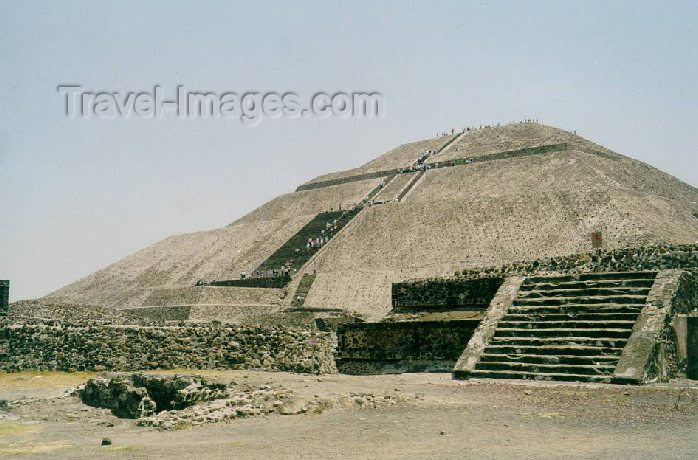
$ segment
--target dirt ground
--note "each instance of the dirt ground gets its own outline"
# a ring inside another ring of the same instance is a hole
[[[637,387],[590,384],[559,384],[485,380],[462,382],[451,380],[449,374],[408,374],[358,377],[342,375],[317,376],[245,371],[195,372],[200,374],[256,384],[288,387],[299,400],[324,400],[329,408],[319,413],[257,416],[173,431],[135,426],[135,420],[118,419],[106,410],[84,406],[77,397],[59,397],[65,392],[86,381],[93,374],[43,373],[0,374],[0,400],[11,401],[8,408],[0,401],[0,457],[27,458],[134,458],[138,459],[207,458],[359,458],[363,459],[402,458],[561,458],[698,459],[698,386],[697,382]],[[113,442],[110,446],[100,446],[105,436]]]

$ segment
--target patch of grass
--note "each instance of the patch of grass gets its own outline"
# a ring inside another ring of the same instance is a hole
[[[130,445],[121,445],[117,446],[109,446],[103,450],[107,451],[120,452],[133,452],[137,451],[142,450],[142,446]]]
[[[693,218],[694,216],[697,220],[698,218],[698,211],[694,211],[693,214]]]
[[[97,372],[72,372],[44,371],[24,371],[14,373],[0,372],[0,389],[15,389],[38,388],[67,387],[76,386],[97,375]]]
[[[35,433],[39,431],[39,427],[35,425],[31,425],[9,422],[4,421],[0,421],[0,436],[14,436]]]
[[[54,441],[54,442],[39,444],[41,443],[29,442],[15,443],[7,445],[0,445],[0,456],[22,456],[36,454],[50,453],[59,450],[74,449],[73,445],[64,441]]]

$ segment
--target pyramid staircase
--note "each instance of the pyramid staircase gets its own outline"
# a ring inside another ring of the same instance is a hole
[[[470,377],[599,382],[611,382],[617,364],[656,277],[656,272],[624,272],[529,278],[524,281],[512,305],[498,324],[495,334],[484,350]]]
[[[423,170],[416,173],[412,178],[400,192],[397,197],[397,201],[403,201],[403,200],[425,174],[426,172]]]
[[[316,277],[315,274],[304,273],[302,276],[295,293],[291,305],[293,307],[300,307],[304,306],[306,298],[309,292]]]

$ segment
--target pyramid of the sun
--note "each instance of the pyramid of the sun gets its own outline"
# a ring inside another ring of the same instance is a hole
[[[74,303],[122,308],[152,305],[194,305],[238,307],[290,305],[303,273],[317,274],[305,298],[305,306],[339,308],[361,313],[371,320],[381,319],[390,309],[391,283],[405,279],[450,275],[457,270],[591,251],[593,232],[602,232],[604,249],[698,241],[698,190],[644,163],[625,157],[563,130],[529,122],[489,128],[402,145],[359,168],[318,177],[291,193],[282,195],[222,229],[169,237],[51,294],[51,298]],[[238,279],[242,272],[252,272],[321,212],[350,208],[377,190],[382,181],[386,183],[356,217],[295,273],[286,288],[195,288],[196,281]],[[409,167],[426,149],[437,152],[426,159],[427,171],[396,174],[398,168]]]

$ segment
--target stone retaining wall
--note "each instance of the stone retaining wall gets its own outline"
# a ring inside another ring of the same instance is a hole
[[[394,311],[439,310],[460,310],[464,309],[481,310],[486,310],[503,281],[502,278],[489,277],[482,279],[435,279],[392,284],[392,305]]]
[[[450,372],[467,344],[479,322],[475,320],[458,321],[401,322],[397,323],[367,323],[347,324],[340,326],[337,332],[338,348],[337,366],[340,372],[351,374],[367,374],[413,372]]]
[[[633,331],[624,349],[614,372],[614,380],[619,383],[631,383],[666,382],[678,375],[681,367],[678,351],[678,337],[672,325],[672,318],[677,314],[694,313],[698,308],[698,274],[681,270],[674,269],[660,271],[647,298],[646,304],[633,327]]]
[[[122,310],[122,313],[126,314],[134,319],[143,322],[185,321],[189,320],[191,315],[192,305],[187,305],[179,306],[171,305],[169,306],[156,306],[131,308]]]
[[[454,379],[467,379],[470,374],[475,368],[489,342],[494,336],[500,321],[506,315],[514,300],[518,295],[519,291],[524,280],[524,277],[509,277],[502,283],[491,302],[485,316],[474,332],[461,356],[455,366],[453,372]]]
[[[172,326],[123,326],[98,323],[65,323],[57,321],[29,321],[15,322],[5,319],[0,322],[0,370],[9,371],[33,370],[90,371],[123,371],[184,368],[259,369],[296,372],[321,373],[335,372],[334,356],[334,341],[331,334],[280,327],[226,326],[211,324]]]
[[[483,277],[503,277],[515,275],[525,275],[534,274],[543,276],[547,274],[573,272],[613,272],[636,271],[649,271],[671,269],[698,269],[698,244],[691,244],[627,248],[611,250],[598,250],[592,253],[583,253],[538,260],[518,262],[501,266],[465,270],[456,273],[456,278],[463,279],[471,279]]]

